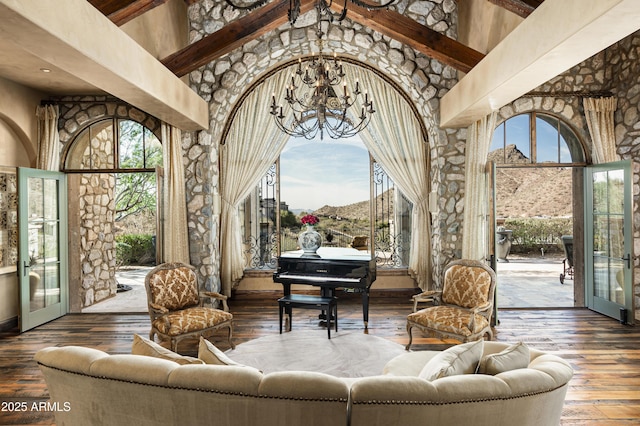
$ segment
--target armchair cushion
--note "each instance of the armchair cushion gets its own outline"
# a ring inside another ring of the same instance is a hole
[[[195,307],[170,313],[154,320],[151,325],[161,333],[170,336],[176,336],[213,327],[226,321],[232,320],[233,316],[231,313],[205,307]]]
[[[476,372],[481,357],[483,352],[483,340],[468,342],[470,343],[459,344],[439,353],[428,361],[420,372],[419,377],[424,379],[430,381],[449,376],[465,374],[472,374]]]
[[[152,341],[136,334],[134,336],[131,353],[134,355],[141,355],[164,359],[175,362],[182,365],[187,364],[204,364],[205,362],[197,358],[187,356],[183,356],[171,351]]]
[[[500,352],[484,356],[480,361],[478,368],[478,373],[485,374],[494,375],[508,371],[528,367],[530,360],[530,352],[528,346],[522,342],[520,342],[506,348]]]
[[[463,336],[470,336],[479,333],[484,329],[489,326],[489,322],[486,317],[468,310],[462,309],[452,306],[438,306],[423,309],[409,315],[407,320],[427,328],[451,334]],[[471,322],[473,316],[473,325],[472,329],[468,328]]]

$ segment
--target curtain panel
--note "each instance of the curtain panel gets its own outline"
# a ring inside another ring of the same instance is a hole
[[[290,137],[278,129],[269,111],[273,93],[281,94],[285,92],[288,79],[295,66],[292,66],[267,79],[248,96],[236,113],[226,139],[220,147],[220,179],[221,213],[220,222],[221,292],[230,297],[233,284],[242,278],[244,270],[243,241],[238,210],[240,203],[246,198],[276,160]]]
[[[585,116],[592,141],[593,162],[597,164],[612,162],[620,160],[616,150],[615,136],[614,113],[617,107],[617,98],[609,97],[607,98],[584,98],[583,103],[585,112]]]
[[[497,114],[496,111],[472,124],[467,130],[467,139],[465,153],[465,188],[463,222],[462,249],[462,258],[483,261],[486,257],[487,227],[485,221],[488,206],[485,170],[490,146],[495,128]]]
[[[164,257],[163,262],[177,262],[190,263],[187,212],[185,188],[183,158],[181,144],[181,130],[163,122],[161,130],[163,153],[164,179],[163,178],[164,194],[163,207],[164,211],[163,234],[162,244]]]
[[[410,255],[408,268],[410,275],[414,278],[421,289],[427,289],[429,284],[430,268],[431,222],[428,206],[430,187],[428,156],[428,146],[414,113],[405,99],[378,76],[359,67],[345,64],[344,69],[349,87],[355,87],[355,80],[359,81],[362,88],[368,91],[377,112],[372,117],[369,126],[361,132],[362,140],[375,160],[379,163],[397,186],[413,205]]]
[[[36,113],[38,125],[37,130],[38,146],[37,163],[36,168],[46,170],[59,171],[60,157],[60,142],[58,128],[59,109],[57,105],[45,105],[36,107]]]

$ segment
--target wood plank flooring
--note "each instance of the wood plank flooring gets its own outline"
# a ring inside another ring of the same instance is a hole
[[[616,321],[585,309],[556,309],[552,310],[499,310],[499,324],[495,329],[495,340],[507,342],[525,341],[530,346],[554,353],[568,360],[575,369],[563,411],[562,425],[628,425],[640,423],[640,328],[621,325]],[[97,348],[110,353],[129,353],[133,334],[148,335],[149,319],[146,314],[71,314],[23,334],[12,331],[0,333],[0,400],[4,411],[0,411],[0,425],[25,424],[35,425],[54,424],[54,416],[52,412],[32,410],[32,402],[47,401],[48,394],[45,382],[33,358],[36,351],[47,346],[82,345]],[[230,307],[235,317],[234,340],[236,344],[278,332],[277,296],[273,294],[263,298],[239,297],[230,301]],[[409,341],[405,329],[406,315],[412,310],[408,297],[390,297],[372,296],[368,333],[402,344]],[[339,304],[339,330],[364,331],[359,296],[341,296]],[[293,329],[318,328],[317,310],[294,310]],[[414,338],[413,350],[445,349],[454,342],[421,337],[419,331]],[[196,355],[196,341],[181,343],[179,350],[182,354]],[[27,402],[30,408],[24,412],[6,411],[11,402]],[[221,335],[212,337],[212,341],[225,351],[228,347]]]

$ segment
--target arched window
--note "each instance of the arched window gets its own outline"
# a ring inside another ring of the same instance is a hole
[[[499,165],[523,165],[527,164],[546,165],[576,165],[585,163],[584,151],[578,137],[566,123],[553,116],[535,112],[515,116],[501,123],[495,130],[490,150],[490,159],[494,161]]]
[[[69,172],[88,171],[120,172],[149,171],[154,171],[156,166],[162,166],[162,147],[158,138],[145,126],[132,120],[111,118],[93,123],[78,134],[67,150],[64,162],[63,171]]]

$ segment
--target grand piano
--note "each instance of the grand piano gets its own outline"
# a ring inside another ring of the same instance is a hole
[[[291,294],[291,284],[302,284],[319,286],[322,296],[334,296],[336,288],[341,288],[350,291],[362,293],[363,318],[366,329],[368,325],[368,313],[370,288],[376,278],[376,261],[369,253],[350,248],[321,247],[315,255],[307,255],[300,251],[287,252],[278,257],[278,266],[276,271],[273,275],[273,281],[283,285],[285,296]]]

